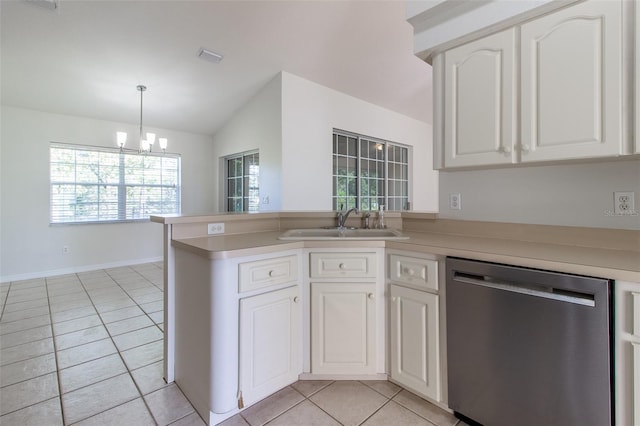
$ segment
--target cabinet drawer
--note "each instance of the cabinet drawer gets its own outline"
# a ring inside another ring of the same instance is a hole
[[[390,280],[397,283],[406,284],[420,288],[438,290],[438,268],[437,261],[400,255],[391,254],[389,260],[389,276]]]
[[[310,253],[310,276],[313,278],[343,278],[347,277],[354,278],[374,278],[376,275],[376,253]]]
[[[276,258],[249,262],[239,264],[239,292],[243,292],[260,289],[274,285],[287,283],[288,282],[296,281],[298,273],[297,266],[297,256],[292,255],[290,256],[280,257]]]

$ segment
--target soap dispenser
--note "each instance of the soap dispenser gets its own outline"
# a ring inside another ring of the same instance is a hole
[[[378,228],[381,229],[385,229],[386,227],[385,221],[384,218],[384,205],[379,205],[378,218]]]

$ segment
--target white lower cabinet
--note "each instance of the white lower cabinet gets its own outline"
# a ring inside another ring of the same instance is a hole
[[[390,319],[390,340],[391,378],[406,387],[420,394],[436,400],[440,400],[440,369],[438,340],[439,336],[439,295],[391,284],[390,289],[391,302]]]
[[[301,315],[298,285],[287,288],[241,299],[240,304],[240,391],[245,405],[249,405],[262,399],[275,391],[296,381],[300,370],[300,329]]]
[[[376,374],[376,308],[375,299],[376,283],[314,282],[311,286],[311,373],[316,374]]]
[[[300,277],[301,258],[299,251],[292,250],[262,255],[220,259],[213,259],[178,247],[175,251],[175,328],[176,332],[175,379],[180,388],[207,424],[218,424],[248,406],[296,381],[302,370],[301,350],[302,346],[301,332],[302,312]]]
[[[614,334],[615,350],[615,377],[616,425],[640,426],[640,283],[635,283],[616,281],[615,286],[615,330]]]

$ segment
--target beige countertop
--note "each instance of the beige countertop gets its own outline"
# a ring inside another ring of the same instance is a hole
[[[211,259],[221,259],[270,253],[284,250],[319,247],[352,248],[387,248],[419,252],[445,256],[454,256],[508,264],[640,283],[640,251],[599,248],[493,238],[411,231],[402,232],[411,238],[407,240],[370,241],[282,241],[277,238],[283,231],[269,231],[252,233],[177,239],[173,240],[174,247],[186,250]]]

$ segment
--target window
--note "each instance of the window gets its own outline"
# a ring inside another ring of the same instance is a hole
[[[50,146],[50,220],[51,224],[64,223],[110,222],[120,221],[143,220],[154,214],[180,214],[180,156],[173,154],[156,154],[150,153],[143,155],[124,152],[114,149],[53,143]]]
[[[259,212],[259,153],[255,151],[237,154],[225,158],[226,164],[226,187],[227,211],[232,212]]]
[[[380,205],[385,205],[387,210],[409,210],[409,149],[402,145],[337,130],[333,131],[333,210],[349,209],[355,207],[364,210],[377,210]]]

